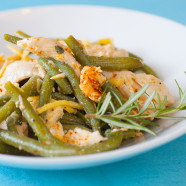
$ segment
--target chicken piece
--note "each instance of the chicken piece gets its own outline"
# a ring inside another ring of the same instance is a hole
[[[26,122],[22,122],[22,124],[20,125],[16,125],[16,129],[19,135],[22,136],[28,136],[28,126]]]
[[[83,146],[92,145],[96,143],[100,143],[98,142],[103,141],[107,139],[106,137],[102,137],[100,133],[98,131],[92,132],[79,128],[75,128],[74,130],[69,130],[63,137],[63,141],[67,143],[72,144],[79,146]]]
[[[80,76],[81,65],[77,62],[71,53],[70,49],[66,46],[57,41],[52,39],[42,38],[43,37],[38,38],[32,37],[33,38],[28,38],[21,40],[17,42],[17,46],[23,49],[25,49],[36,54],[37,56],[46,57],[46,58],[51,57],[59,61],[64,62],[73,68],[77,75]],[[61,51],[57,53],[57,49]]]
[[[37,109],[39,106],[39,96],[31,96],[27,98],[27,99],[35,111],[37,111]]]
[[[123,80],[122,84],[118,87],[117,87],[122,94],[125,98],[129,98],[130,94],[133,92],[138,92],[144,85],[148,84],[150,85],[146,92],[146,93],[150,95],[155,89],[160,96],[160,100],[163,101],[164,97],[167,96],[167,99],[166,106],[169,106],[173,104],[175,100],[169,90],[163,82],[163,81],[157,78],[152,75],[144,74],[146,73],[139,74],[135,74],[129,71],[113,71],[115,72],[104,71],[103,74],[109,79],[114,77],[115,78],[123,78]],[[141,106],[143,105],[146,100],[146,96],[141,96],[138,101]],[[157,93],[154,98],[154,100],[156,103],[158,102]]]
[[[148,75],[144,73],[141,74],[136,74],[136,81],[143,87],[146,83],[150,84],[149,88],[147,89],[146,93],[150,95],[155,90],[156,90],[158,94],[159,92],[161,103],[166,95],[167,97],[167,99],[166,106],[170,106],[174,104],[175,100],[174,96],[172,95],[170,91],[163,82],[163,81],[157,78],[152,75]],[[157,99],[157,93],[154,99],[157,101],[158,97]]]
[[[101,87],[104,83],[106,81],[106,77],[105,77],[100,73],[102,72],[100,68],[101,67],[86,66],[82,69],[80,77],[80,88],[84,95],[88,97],[92,100],[96,102],[99,102],[99,100],[103,92],[102,88]]]
[[[60,117],[61,119],[63,115],[64,114],[63,109],[62,107],[56,107],[56,108],[48,110],[46,114],[46,125],[49,130],[50,131],[52,135],[61,140],[63,139],[63,137],[64,133],[63,128],[60,122],[59,121]]]
[[[8,128],[6,120],[5,120],[1,122],[0,125],[0,129],[7,130],[8,130]]]
[[[112,44],[102,45],[98,44],[94,43],[96,44],[92,44],[89,42],[86,41],[82,42],[82,43],[84,47],[84,50],[87,54],[91,56],[108,57],[127,57],[129,56],[127,51],[123,49],[115,49],[113,45]]]
[[[3,95],[7,93],[4,87],[5,83],[9,81],[13,83],[17,83],[23,80],[31,77],[35,75],[39,75],[43,79],[46,73],[44,69],[35,61],[16,61],[14,62],[9,64],[6,68],[1,78],[0,79],[0,95]]]

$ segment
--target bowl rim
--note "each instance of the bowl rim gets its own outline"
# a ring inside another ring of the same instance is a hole
[[[146,152],[172,141],[173,140],[185,134],[186,130],[186,126],[183,127],[177,129],[173,132],[175,133],[170,133],[163,136],[160,136],[149,141],[138,143],[134,145],[127,147],[123,148],[119,148],[114,150],[103,152],[91,154],[89,154],[81,156],[77,156],[55,157],[30,157],[24,156],[8,155],[0,154],[0,163],[3,164],[14,167],[38,169],[70,169],[76,168],[80,166],[81,168],[86,167],[115,162],[123,159],[123,155],[125,155],[125,159],[127,159],[139,154]],[[36,164],[38,164],[42,167],[35,167]],[[185,123],[185,121],[183,121],[179,123]],[[60,166],[65,166],[65,168],[64,167]]]

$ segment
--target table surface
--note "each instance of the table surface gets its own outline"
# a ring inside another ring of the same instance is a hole
[[[91,168],[63,171],[42,171],[26,170],[0,166],[0,185],[35,185],[33,186],[42,185],[69,185],[67,186],[76,185],[92,185],[96,186],[103,185],[126,185],[130,186],[141,185],[139,186],[145,185],[149,186],[154,185],[163,185],[161,186],[170,185],[179,185],[181,186],[186,185],[186,177],[185,179],[186,171],[186,135],[185,135],[165,145],[151,151],[126,160],[111,164]],[[120,7],[142,11],[165,17],[186,25],[186,0],[124,0],[58,0],[34,0],[30,1],[26,0],[12,0],[6,1],[0,0],[0,11],[31,6],[36,6],[58,4],[77,4],[100,5]]]

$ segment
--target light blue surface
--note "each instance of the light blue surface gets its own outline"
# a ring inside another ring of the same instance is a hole
[[[14,185],[67,185],[108,185],[118,185],[116,186],[124,185],[145,185],[149,186],[154,185],[160,185],[164,186],[169,185],[186,185],[186,136],[183,136],[178,139],[163,146],[151,151],[127,160],[121,161],[117,163],[91,168],[85,169],[62,171],[38,171],[18,169],[0,166],[0,185],[7,185],[5,186]],[[88,0],[68,0],[64,1],[60,0],[16,0],[8,1],[0,0],[0,11],[4,10],[29,6],[60,4],[88,4],[113,6],[132,9],[147,12],[165,17],[174,20],[183,24],[186,24],[186,0],[117,0]]]

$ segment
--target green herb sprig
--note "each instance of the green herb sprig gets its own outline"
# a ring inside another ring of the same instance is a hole
[[[132,129],[144,131],[156,136],[157,134],[145,125],[159,126],[158,124],[154,122],[149,120],[150,118],[159,119],[157,118],[166,119],[186,119],[186,117],[185,116],[181,117],[176,117],[167,115],[183,110],[186,110],[186,102],[185,104],[186,96],[186,90],[182,92],[182,90],[176,81],[179,91],[179,101],[177,106],[175,107],[171,107],[165,108],[165,107],[167,100],[167,96],[164,97],[163,101],[160,100],[160,94],[155,92],[154,90],[150,96],[146,92],[149,86],[149,84],[147,84],[143,87],[136,93],[132,93],[127,101],[118,108],[116,109],[113,104],[111,100],[113,95],[115,96],[117,100],[121,103],[120,98],[113,92],[108,92],[106,96],[106,88],[102,95],[98,104],[97,110],[96,114],[87,115],[86,117],[94,117],[99,119],[113,127]],[[140,109],[140,107],[137,101],[142,95],[145,95],[147,98],[144,104]],[[113,113],[108,113],[107,111],[110,104],[114,111]],[[153,100],[156,94],[157,94],[157,99],[158,105],[156,108],[156,105]],[[134,110],[134,109],[138,111],[137,114],[131,114],[132,110]],[[145,114],[145,112],[149,110],[153,111],[150,113],[152,114]],[[150,104],[152,104],[153,108],[149,108]]]

